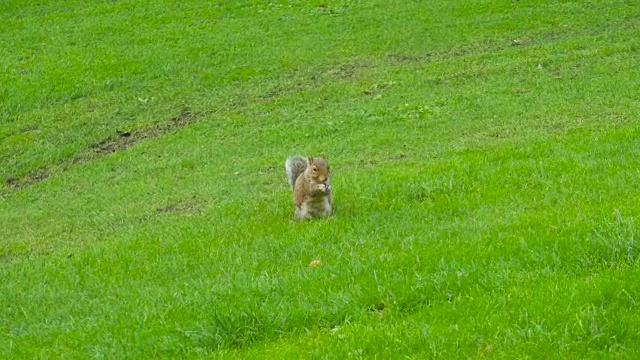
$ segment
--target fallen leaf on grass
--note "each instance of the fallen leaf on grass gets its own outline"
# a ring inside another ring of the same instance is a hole
[[[312,260],[309,264],[310,267],[314,267],[320,265],[320,261],[318,260]]]

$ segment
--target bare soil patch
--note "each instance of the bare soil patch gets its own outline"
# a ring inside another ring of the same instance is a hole
[[[21,176],[9,176],[4,179],[4,185],[11,192],[15,191],[43,182],[53,174],[66,171],[72,167],[109,154],[124,150],[146,139],[155,138],[174,131],[198,120],[200,116],[197,116],[188,109],[184,108],[180,114],[167,120],[144,128],[128,130],[115,130],[114,134],[92,145],[74,157],[62,163],[33,170],[26,174]]]

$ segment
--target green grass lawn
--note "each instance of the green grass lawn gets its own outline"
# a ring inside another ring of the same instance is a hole
[[[405,1],[302,0],[156,1],[6,0],[0,4],[0,223],[0,358],[282,358],[286,359],[403,358],[635,358],[640,351],[640,230],[636,224],[640,206],[640,75],[639,5],[629,0]],[[291,197],[282,166],[287,155],[326,153],[332,168],[335,216],[324,220],[294,222]]]

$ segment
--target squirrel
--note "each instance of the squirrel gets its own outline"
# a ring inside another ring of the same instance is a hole
[[[310,157],[306,158],[298,156],[288,158],[285,163],[285,168],[288,181],[292,189],[295,208],[295,219],[298,220],[329,216],[332,212],[330,177],[330,168],[324,154],[319,158]]]

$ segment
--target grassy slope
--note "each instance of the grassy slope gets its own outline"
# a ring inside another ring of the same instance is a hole
[[[637,6],[626,1],[554,2],[433,1],[426,6],[417,2],[287,1],[276,2],[234,1],[213,3],[157,1],[152,5],[136,2],[17,2],[1,4],[0,31],[14,35],[1,41],[1,74],[0,179],[21,178],[36,170],[50,173],[48,181],[18,190],[0,187],[0,348],[7,357],[233,355],[241,357],[452,356],[539,357],[545,355],[600,358],[607,354],[637,354],[640,330],[635,300],[640,297],[636,217],[638,209],[638,73]],[[332,162],[337,213],[333,219],[299,224],[290,221],[292,209],[280,166],[287,154],[325,151]],[[186,109],[197,115],[198,122],[114,154],[74,164],[73,158],[118,130],[145,127],[173,117]],[[322,261],[319,267],[306,266],[313,258]]]

